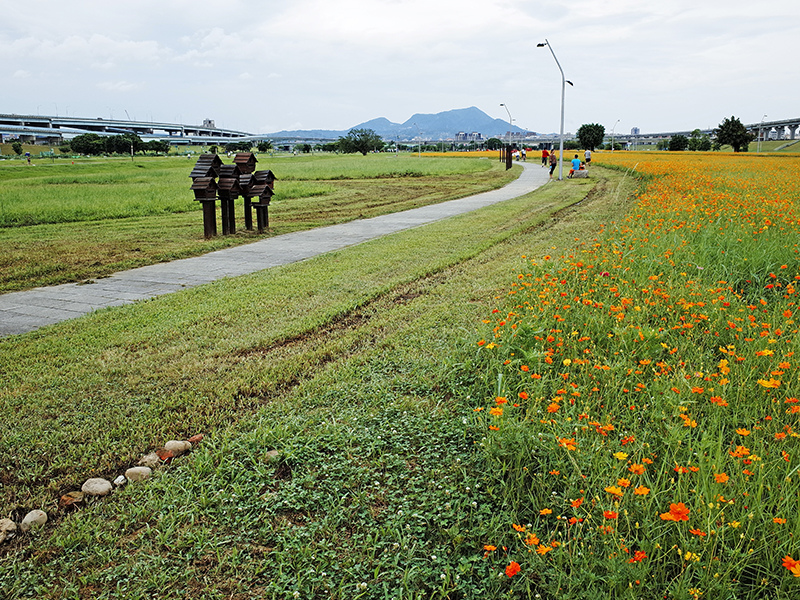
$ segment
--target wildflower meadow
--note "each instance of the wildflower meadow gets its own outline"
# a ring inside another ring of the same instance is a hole
[[[497,477],[496,492],[517,515],[505,534],[485,541],[484,556],[508,577],[511,588],[543,597],[616,598],[800,598],[800,425],[800,397],[797,307],[800,184],[794,174],[800,158],[721,153],[597,153],[595,162],[640,178],[642,185],[633,207],[617,222],[604,223],[598,237],[575,240],[574,250],[559,256],[524,256],[520,272],[484,322],[486,329],[478,344],[478,361],[486,375],[485,400],[474,408],[475,426],[483,430],[480,444]]]

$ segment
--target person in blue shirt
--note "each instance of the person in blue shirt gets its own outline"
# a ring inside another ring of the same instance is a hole
[[[581,168],[581,162],[576,153],[573,157],[575,158],[571,160],[572,168],[568,176],[569,177],[571,178],[573,174]]]

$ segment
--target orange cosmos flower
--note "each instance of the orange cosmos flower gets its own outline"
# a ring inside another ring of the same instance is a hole
[[[645,470],[645,468],[643,464],[639,464],[635,463],[631,465],[630,465],[628,469],[631,473],[638,475],[644,474]]]
[[[694,535],[701,537],[706,537],[707,533],[701,530],[695,529],[690,529],[689,532]]]
[[[614,486],[609,486],[603,489],[605,490],[605,491],[614,496],[618,497],[622,497],[623,495],[623,491],[620,487]]]
[[[641,562],[643,559],[647,557],[647,556],[645,552],[640,550],[636,550],[632,558],[630,558],[628,562],[631,563]]]
[[[622,488],[626,488],[630,486],[631,484],[630,480],[625,478],[621,478],[617,480],[617,485]]]
[[[669,512],[659,514],[662,520],[675,521],[688,521],[688,515],[690,511],[682,502],[675,504],[671,503]]]
[[[603,515],[605,519],[613,520],[618,518],[618,513],[614,511],[611,511],[607,510],[603,512]]]
[[[547,407],[547,412],[550,413],[554,413],[558,411],[560,407],[560,405],[556,403],[550,403]]]
[[[634,489],[634,494],[637,495],[643,496],[649,494],[650,490],[651,489],[643,485],[641,485]]]
[[[786,519],[785,518],[781,518],[775,517],[777,518],[773,518],[773,522],[777,524],[781,524],[781,525],[786,523]]]
[[[540,515],[545,516],[551,514],[552,514],[553,511],[551,509],[547,508],[544,508],[539,511]]]
[[[721,474],[715,474],[714,476],[715,482],[720,483],[725,483],[729,480],[729,476],[728,475],[724,473],[719,473]]]
[[[800,577],[800,561],[796,561],[792,559],[789,555],[784,557],[783,562],[782,561],[783,566],[790,570],[795,577]]]
[[[747,437],[746,436],[750,435],[751,431],[745,428],[737,428],[735,432],[740,435]]]
[[[575,500],[572,500],[570,504],[572,508],[579,508],[582,504],[584,502],[584,498],[579,498]]]
[[[757,380],[757,383],[763,387],[769,389],[775,389],[780,386],[781,382],[772,378],[768,379],[769,380],[761,379]]]
[[[572,451],[576,450],[577,445],[576,444],[575,438],[557,438],[558,445]]]
[[[506,397],[499,397],[499,396],[495,398],[495,401],[498,406],[499,405],[507,403],[508,401]]]
[[[539,555],[544,556],[544,555],[552,550],[552,547],[543,545],[544,544],[539,544],[536,550]]]
[[[516,562],[512,561],[506,568],[505,571],[506,575],[510,578],[519,573],[521,569],[520,565]]]
[[[729,451],[730,455],[735,458],[741,458],[749,455],[750,451],[747,447],[743,446],[737,445],[735,451]]]
[[[494,416],[502,416],[503,412],[503,411],[502,407],[496,406],[497,407],[492,407],[490,410],[490,414]]]

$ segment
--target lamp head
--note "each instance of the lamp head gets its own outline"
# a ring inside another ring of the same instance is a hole
[[[537,43],[537,47],[544,47],[548,44],[544,43]]]

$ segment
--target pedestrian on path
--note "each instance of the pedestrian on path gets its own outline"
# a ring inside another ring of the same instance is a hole
[[[548,162],[549,153],[547,149],[546,148],[542,150],[542,167],[546,166]],[[552,170],[551,173],[552,175]]]
[[[554,170],[555,170],[557,163],[557,156],[555,152],[549,154],[549,161],[550,169],[549,174],[550,178],[552,178]]]

